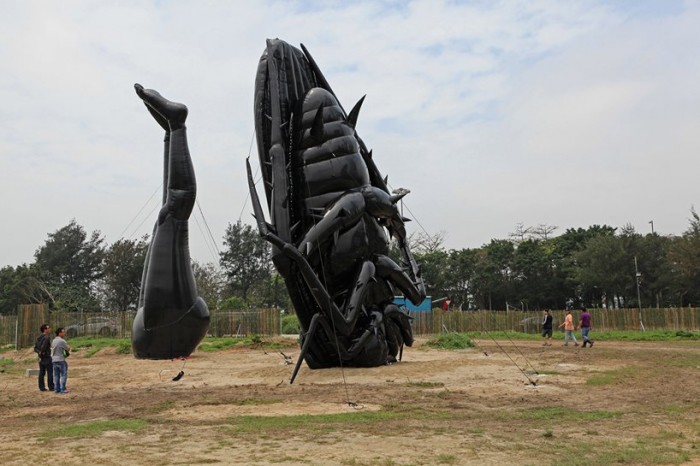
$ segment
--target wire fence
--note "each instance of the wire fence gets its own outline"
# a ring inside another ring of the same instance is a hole
[[[130,338],[135,312],[49,312],[46,305],[21,305],[15,315],[0,315],[0,346],[13,345],[17,349],[32,348],[41,324],[47,323],[54,329],[64,326],[68,339],[83,336],[97,336],[109,338]],[[540,330],[542,314],[538,312],[518,311],[444,311],[435,308],[432,312],[411,312],[413,333],[418,336],[451,332],[513,331],[535,333]],[[594,331],[639,330],[676,330],[695,331],[700,330],[700,311],[694,307],[656,309],[590,309]],[[281,315],[278,309],[261,308],[237,311],[212,311],[208,336],[218,337],[241,337],[256,334],[266,336],[281,335]],[[564,320],[565,311],[552,311],[555,328]],[[579,311],[574,311],[574,320],[578,321]]]

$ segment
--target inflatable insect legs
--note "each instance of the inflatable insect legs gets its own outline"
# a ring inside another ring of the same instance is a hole
[[[186,105],[169,101],[155,91],[135,84],[136,93],[143,101],[148,111],[165,131],[163,198],[145,261],[137,313],[133,323],[132,336],[132,348],[136,358],[155,359],[170,359],[189,356],[206,334],[210,318],[207,305],[198,294],[190,259],[188,237],[188,220],[194,206],[196,194],[196,181],[188,147],[185,123],[188,112]]]

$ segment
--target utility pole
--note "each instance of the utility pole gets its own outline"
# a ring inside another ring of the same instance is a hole
[[[654,222],[655,221],[651,220],[648,222],[651,226],[651,232],[653,236],[654,233]]]
[[[639,310],[639,315],[640,325],[641,331],[645,331],[642,319],[642,312],[640,292],[640,284],[642,275],[638,270],[637,258],[635,254],[634,258],[635,268],[635,273],[637,289],[638,304]]]

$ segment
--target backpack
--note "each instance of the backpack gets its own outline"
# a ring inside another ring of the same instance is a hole
[[[46,357],[50,356],[50,350],[48,353],[44,352],[42,352],[42,348],[44,341],[45,335],[41,334],[43,335],[38,336],[35,342],[34,348],[34,352],[38,354],[41,357]]]
[[[43,337],[43,333],[42,335],[38,336],[35,342],[34,348],[34,352],[38,354],[41,354],[41,345]]]

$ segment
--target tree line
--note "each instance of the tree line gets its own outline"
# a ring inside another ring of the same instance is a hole
[[[520,223],[507,239],[494,239],[479,248],[447,249],[443,248],[444,234],[414,234],[410,240],[429,294],[433,299],[448,298],[453,309],[533,310],[585,305],[591,307],[663,307],[696,305],[700,300],[700,216],[691,208],[690,226],[680,235],[638,234],[630,224],[620,228],[604,225],[568,229],[556,236],[557,227],[545,225],[526,227]],[[0,268],[0,314],[14,313],[19,304],[47,303],[52,310],[73,311],[123,311],[136,310],[143,266],[149,243],[148,236],[136,239],[120,239],[108,245],[99,230],[89,234],[73,219],[68,225],[48,234],[45,243],[36,250],[33,263]],[[292,310],[284,282],[272,265],[270,247],[251,226],[240,222],[227,225],[218,263],[192,263],[200,294],[213,310],[230,310],[256,306],[278,307]],[[398,251],[392,249],[392,256],[399,261]]]

